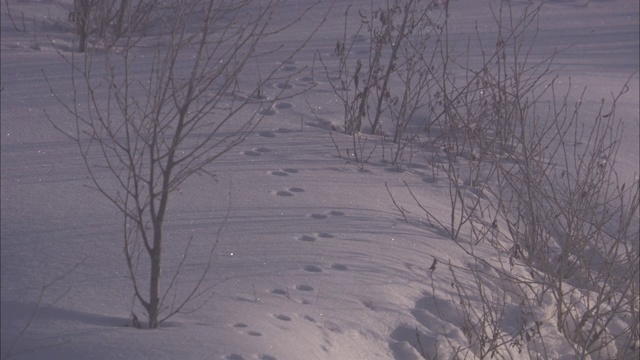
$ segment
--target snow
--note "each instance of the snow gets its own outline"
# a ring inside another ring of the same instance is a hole
[[[403,180],[415,188],[432,214],[445,219],[449,213],[447,181],[433,179],[430,166],[417,162],[415,167],[401,171],[375,157],[362,168],[339,157],[329,132],[329,124],[341,125],[343,111],[316,62],[315,87],[305,95],[277,103],[249,139],[211,165],[218,179],[193,176],[173,195],[166,224],[168,237],[180,240],[167,243],[163,272],[171,275],[183,255],[184,239],[192,235],[196,240],[181,278],[185,288],[196,281],[207,260],[207,252],[230,204],[230,209],[206,284],[213,286],[212,296],[193,312],[177,315],[152,332],[126,327],[132,307],[132,292],[122,252],[122,220],[116,209],[91,187],[76,145],[53,129],[42,110],[61,121],[72,118],[49,93],[43,71],[62,93],[70,94],[67,65],[55,51],[69,51],[72,37],[55,19],[65,19],[64,10],[56,1],[9,1],[14,20],[24,13],[27,33],[16,31],[8,20],[6,4],[2,3],[1,72],[1,335],[3,360],[12,344],[16,359],[390,359],[407,360],[423,358],[416,347],[418,338],[428,357],[453,359],[456,347],[469,346],[451,270],[467,290],[473,307],[478,306],[481,296],[471,269],[482,268],[485,275],[492,271],[437,229],[432,228],[406,192]],[[634,0],[599,1],[550,1],[543,9],[540,37],[541,57],[557,48],[577,43],[557,56],[561,81],[589,87],[583,101],[587,111],[595,111],[601,99],[618,90],[639,66],[639,3]],[[542,323],[547,359],[573,359],[571,347],[555,327],[552,304],[541,304],[537,313],[522,315],[518,298],[501,287],[501,281],[487,278],[482,283],[486,293],[507,299],[500,331],[515,331],[524,316]],[[293,91],[310,86],[315,51],[330,54],[341,35],[345,3],[338,1],[317,36],[282,71],[302,71],[291,84]],[[626,124],[618,163],[623,178],[632,179],[640,172],[639,87],[636,73],[617,111]],[[480,29],[492,20],[487,1],[460,0],[452,2],[453,23],[466,32],[477,20]],[[508,254],[480,245],[474,251],[489,263],[508,262]],[[406,223],[385,189],[385,182],[415,220]],[[352,144],[350,136],[332,133],[343,156]],[[276,43],[302,39],[296,27],[272,41]],[[535,358],[535,343],[520,354],[511,348],[510,358]],[[280,15],[282,20],[302,5],[291,1]],[[279,59],[277,52],[264,59],[263,68],[274,67]],[[309,17],[320,18],[330,3],[324,1]],[[350,1],[354,9],[368,6],[369,1]],[[134,305],[134,312],[144,321],[143,309]],[[524,277],[530,276],[526,268],[515,268]],[[438,260],[435,270],[429,270],[434,258]],[[274,92],[285,85],[273,82]]]

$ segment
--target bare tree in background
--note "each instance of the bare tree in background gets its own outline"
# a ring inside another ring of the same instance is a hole
[[[69,11],[69,20],[75,24],[78,41],[78,52],[85,52],[91,36],[102,42],[105,47],[110,47],[121,38],[136,35],[157,27],[171,18],[176,6],[181,5],[152,0],[73,0],[73,6]]]
[[[209,167],[214,161],[242,142],[262,120],[261,110],[286,96],[282,92],[266,98],[263,89],[266,83],[273,80],[286,81],[298,73],[279,75],[279,65],[259,79],[251,79],[251,87],[242,93],[239,88],[244,69],[257,58],[273,54],[282,48],[261,46],[265,39],[278,34],[300,22],[318,2],[305,8],[299,15],[277,25],[273,25],[274,16],[282,13],[282,1],[238,1],[189,0],[178,2],[175,13],[160,27],[161,35],[146,39],[129,34],[122,38],[121,49],[101,55],[89,54],[65,57],[72,67],[73,96],[69,103],[49,82],[50,90],[76,120],[71,128],[47,115],[53,126],[76,142],[95,188],[117,207],[123,216],[125,257],[136,298],[147,312],[149,328],[157,328],[166,319],[177,313],[207,290],[203,283],[212,261],[211,253],[199,279],[191,289],[182,289],[178,295],[176,281],[182,261],[173,277],[162,281],[161,274],[163,242],[167,239],[164,227],[171,196],[192,175],[201,174],[212,176]],[[313,27],[307,38],[279,58],[279,64],[286,63],[303,47],[318,27]],[[219,230],[212,245],[212,253],[220,235]],[[192,240],[187,240],[185,256]],[[150,270],[140,270],[148,265]]]
[[[70,13],[70,20],[76,24],[76,32],[79,36],[78,45],[78,51],[82,53],[86,51],[86,47],[90,30],[89,25],[90,23],[89,16],[91,12],[92,4],[93,4],[91,0],[74,0],[73,8]]]

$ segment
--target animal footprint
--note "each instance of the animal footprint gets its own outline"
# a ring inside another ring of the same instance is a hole
[[[295,65],[295,61],[291,60],[290,60],[283,63],[281,68],[280,69],[281,71],[288,72],[293,72],[297,70],[298,70],[298,66]]]
[[[248,328],[248,325],[244,323],[238,323],[231,325],[236,329],[244,329]],[[246,334],[250,336],[256,336],[254,337],[262,336],[262,333],[255,331],[248,331],[244,334]]]
[[[298,240],[309,242],[313,242],[317,239],[315,237],[308,235],[303,235],[298,238]]]
[[[275,105],[275,108],[281,110],[291,108],[293,105],[291,103],[285,102],[280,102]]]
[[[284,90],[287,89],[292,89],[293,87],[293,85],[288,83],[279,83],[273,86],[276,88]]]
[[[307,265],[303,267],[304,270],[308,272],[313,272],[315,273],[322,272],[322,269],[316,266],[312,265]]]
[[[292,193],[300,193],[305,191],[304,189],[297,187],[292,187],[285,191],[286,190],[280,191],[271,191],[276,195],[286,197],[291,197],[295,195]]]
[[[272,132],[268,131],[263,131],[261,132],[257,132],[258,136],[269,138],[273,138],[276,137],[276,134]]]
[[[306,83],[310,83],[313,84],[315,82],[313,77],[311,76],[302,76],[297,79],[297,81]]]
[[[263,109],[258,111],[259,114],[262,115],[267,116],[271,116],[276,114],[276,111],[273,109],[269,108],[267,109]]]
[[[338,263],[330,265],[332,266],[330,267],[335,270],[343,271],[347,270],[347,266],[342,264],[336,264]]]
[[[271,291],[271,293],[279,295],[284,295],[286,296],[288,294],[287,291],[282,289],[276,288]]]
[[[315,213],[316,214],[311,214],[310,217],[317,219],[326,219],[329,215],[334,216],[344,216],[345,214],[344,212],[335,210],[332,210],[325,214],[321,214]]]
[[[277,191],[276,190],[275,195],[285,197],[293,197],[294,195],[294,194],[288,191]]]
[[[266,153],[271,151],[270,149],[266,148],[257,148],[255,149],[243,152],[244,155],[255,157],[259,156],[263,153]]]
[[[303,318],[303,319],[313,323],[314,323],[318,322],[312,317],[308,315],[304,315]]]
[[[312,286],[301,284],[296,286],[296,289],[300,291],[305,291],[309,292],[310,291],[314,291],[314,288]]]
[[[272,175],[279,176],[287,176],[290,174],[294,174],[300,172],[296,169],[290,168],[286,168],[284,169],[283,169],[275,171],[272,171],[268,172]]]
[[[292,318],[286,315],[280,314],[278,315],[274,315],[275,318],[282,321],[288,321],[286,322],[292,321]]]

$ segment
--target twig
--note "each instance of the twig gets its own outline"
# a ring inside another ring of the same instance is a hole
[[[7,15],[11,22],[15,30],[18,32],[26,32],[26,29],[22,28],[24,29],[21,31],[17,26],[12,16],[8,0],[5,0],[5,2],[7,10]]]
[[[385,187],[392,200],[393,203],[400,212],[402,215],[406,223],[409,223],[404,210],[399,206],[395,200],[395,199],[388,186],[387,182],[385,180]]]

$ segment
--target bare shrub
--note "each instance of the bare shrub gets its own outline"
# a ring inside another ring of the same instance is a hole
[[[627,84],[608,101],[603,101],[598,112],[585,116],[581,110],[582,98],[573,104],[571,88],[560,91],[552,71],[555,54],[540,58],[533,57],[541,5],[526,7],[518,14],[508,1],[503,1],[498,8],[492,8],[497,31],[495,46],[487,48],[469,38],[466,51],[450,49],[446,20],[437,54],[442,60],[432,83],[437,92],[429,106],[433,120],[428,136],[421,138],[426,159],[438,165],[449,182],[450,219],[438,219],[405,182],[405,188],[433,226],[441,228],[454,241],[464,233],[469,242],[455,242],[478,262],[485,263],[473,250],[478,245],[493,247],[497,254],[508,254],[510,260],[487,266],[501,276],[502,289],[511,288],[516,297],[521,299],[524,312],[529,313],[551,300],[555,317],[550,320],[570,345],[578,358],[625,358],[637,351],[639,340],[638,254],[640,185],[637,179],[620,179],[615,164],[621,140],[622,120],[616,117],[616,105],[627,90]],[[506,300],[499,291],[487,292],[485,279],[474,271],[476,289],[457,288],[458,302],[468,322],[465,333],[470,340],[469,349],[482,358],[498,354],[510,345],[522,346],[522,341],[515,343],[515,336],[498,330]],[[482,55],[480,65],[470,61],[472,44],[479,46]],[[479,295],[482,311],[474,310],[468,301],[472,292]],[[512,271],[517,266],[527,268],[530,276],[526,278]],[[407,220],[407,213],[387,189],[395,205]]]
[[[536,123],[538,132],[529,131],[518,138],[517,148],[521,150],[516,162],[500,165],[499,193],[510,195],[498,197],[500,212],[506,221],[508,231],[523,262],[537,271],[535,278],[541,288],[539,299],[551,294],[555,304],[557,329],[575,346],[576,355],[600,358],[614,357],[629,350],[638,340],[637,308],[638,258],[639,182],[633,179],[630,186],[617,175],[615,164],[621,139],[621,120],[615,117],[616,103],[626,91],[627,84],[624,89],[613,97],[609,105],[602,104],[586,133],[582,134],[580,100],[572,107],[567,102],[567,95],[551,107],[550,121]]]

